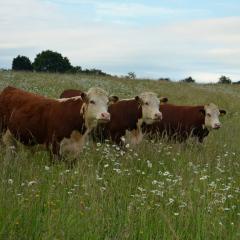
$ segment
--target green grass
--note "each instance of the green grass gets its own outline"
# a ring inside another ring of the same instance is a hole
[[[190,239],[204,240],[209,239],[240,239],[240,135],[239,86],[223,85],[205,85],[174,83],[163,83],[146,80],[129,80],[125,79],[93,77],[84,75],[46,74],[10,72],[1,72],[0,77],[0,90],[9,85],[56,98],[65,88],[77,88],[85,90],[92,86],[99,86],[120,97],[131,97],[142,91],[154,91],[169,98],[170,102],[180,104],[202,104],[213,102],[227,110],[227,115],[221,119],[223,125],[221,130],[211,132],[203,144],[198,144],[192,140],[184,144],[167,143],[163,140],[152,142],[145,140],[138,146],[134,148],[129,148],[124,151],[109,143],[100,145],[90,142],[85,148],[76,165],[70,169],[63,163],[50,164],[48,153],[44,151],[34,152],[20,146],[16,153],[11,153],[2,145],[0,152],[0,239]]]

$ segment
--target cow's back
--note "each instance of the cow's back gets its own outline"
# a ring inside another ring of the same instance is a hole
[[[46,98],[42,96],[26,92],[22,90],[10,87],[9,87],[3,91],[0,97],[0,105],[3,105],[2,109],[3,116],[5,116],[5,127],[8,127],[13,135],[25,144],[44,143],[52,142],[53,138],[61,139],[65,137],[69,137],[73,129],[80,130],[84,119],[80,115],[80,111],[82,104],[82,99],[74,99],[62,102],[54,99]]]
[[[45,99],[44,97],[39,95],[30,93],[16,88],[12,87],[9,86],[2,91],[0,95],[0,109],[1,115],[3,115],[7,117],[7,119],[9,118],[11,114],[14,109],[17,109],[25,105],[31,103],[33,106],[36,102],[37,104],[41,99]]]
[[[82,92],[81,90],[70,89],[66,89],[68,90],[65,90],[61,93],[60,98],[69,98],[77,96],[80,96]]]

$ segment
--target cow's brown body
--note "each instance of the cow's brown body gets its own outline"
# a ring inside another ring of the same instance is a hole
[[[179,140],[177,141],[182,141],[186,140],[190,136],[197,137],[200,142],[207,136],[209,132],[207,128],[204,127],[205,121],[205,117],[201,110],[204,110],[204,106],[180,106],[169,104],[162,104],[161,107],[161,111],[163,115],[162,121],[155,123],[151,125],[147,125],[144,127],[144,131],[151,136],[156,135],[154,136],[166,137],[170,139]]]
[[[82,91],[74,89],[66,89],[68,90],[64,90],[60,96],[60,98],[69,98],[77,96],[81,96],[79,95],[83,92]]]
[[[59,154],[59,147],[60,143],[63,138],[69,138],[72,132],[76,130],[83,134],[86,130],[83,117],[80,112],[83,102],[81,98],[70,99],[66,101],[61,102],[57,100],[47,98],[18,89],[11,87],[6,87],[0,95],[0,108],[1,132],[4,133],[8,128],[13,136],[25,145],[44,144],[49,148],[51,147],[53,154]]]

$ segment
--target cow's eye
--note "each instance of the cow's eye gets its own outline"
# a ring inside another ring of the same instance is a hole
[[[91,104],[95,104],[95,101],[91,100],[90,103]]]
[[[208,115],[206,116],[211,117],[211,114],[209,113],[206,114]]]
[[[146,101],[145,105],[149,105],[148,101],[147,103]]]

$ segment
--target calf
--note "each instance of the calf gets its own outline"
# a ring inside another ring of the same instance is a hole
[[[94,131],[94,139],[97,140],[111,139],[113,141],[118,144],[122,144],[122,138],[128,130],[130,133],[130,142],[133,144],[137,144],[141,142],[143,136],[142,131],[142,124],[152,124],[158,122],[162,119],[162,114],[159,110],[160,101],[157,97],[155,93],[149,92],[145,92],[132,99],[121,100],[109,106],[108,110],[111,115],[111,121],[104,125],[99,125]],[[72,89],[64,91],[61,95],[61,97],[72,96],[81,94],[81,90],[70,90]],[[166,102],[168,98],[162,98],[161,101]]]
[[[106,92],[99,88],[90,88],[87,93],[81,93],[81,95],[77,97],[65,99],[52,99],[34,94],[12,87],[6,87],[0,95],[0,120],[1,132],[11,134],[22,143],[26,145],[44,144],[47,148],[51,150],[54,155],[59,155],[61,149],[61,152],[73,152],[77,154],[79,153],[87,135],[98,123],[110,121],[110,115],[107,110],[109,99]]]
[[[161,105],[161,109],[163,116],[163,120],[150,126],[145,126],[144,131],[151,136],[156,135],[162,137],[166,136],[170,139],[173,139],[179,141],[184,141],[190,136],[198,138],[199,142],[203,142],[204,137],[208,135],[210,129],[219,129],[221,126],[219,119],[219,115],[225,115],[227,111],[223,110],[219,110],[215,104],[211,103],[203,106],[180,106],[169,104],[165,104]]]

